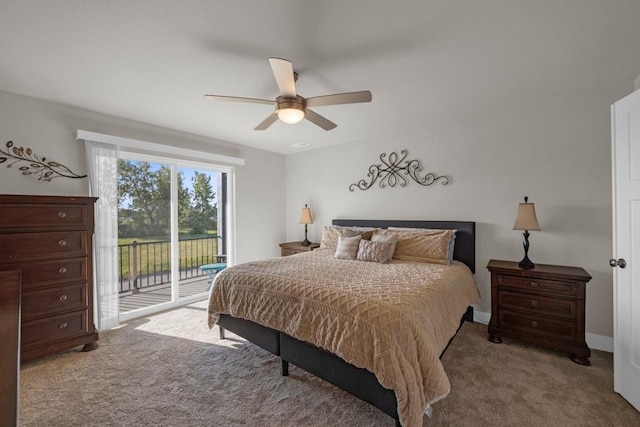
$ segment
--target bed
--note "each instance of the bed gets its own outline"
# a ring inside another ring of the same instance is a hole
[[[291,363],[333,384],[380,409],[405,427],[421,426],[423,411],[449,392],[449,383],[439,360],[463,321],[473,319],[472,305],[479,298],[472,275],[475,270],[475,223],[456,221],[411,221],[333,220],[332,226],[355,228],[360,227],[380,229],[395,228],[456,230],[451,266],[395,260],[387,264],[334,260],[334,249],[330,247],[288,257],[242,264],[223,271],[216,277],[209,301],[209,326],[219,325],[222,337],[226,328],[281,358],[283,375],[288,375],[288,367]],[[433,276],[435,285],[422,286],[421,281],[428,275]],[[380,278],[384,286],[369,286],[373,278]],[[354,301],[342,302],[343,294],[357,297]],[[256,289],[248,285],[253,279],[260,283]],[[343,275],[350,278],[348,282],[342,280]],[[431,295],[431,303],[423,294]]]

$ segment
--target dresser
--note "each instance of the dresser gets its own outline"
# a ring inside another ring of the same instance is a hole
[[[97,348],[98,334],[94,326],[93,311],[92,239],[94,223],[94,208],[95,198],[82,197],[0,195],[0,270],[21,270],[21,360],[27,360],[82,345],[85,352]]]
[[[18,426],[18,406],[19,370],[20,316],[20,271],[0,271],[0,392],[0,426]]]
[[[280,243],[279,245],[281,248],[281,256],[286,256],[293,255],[299,253],[311,251],[319,247],[320,245],[316,243],[312,243],[306,247],[299,242],[287,242],[285,243]]]
[[[589,365],[590,350],[585,341],[585,298],[586,284],[592,278],[583,268],[552,265],[536,264],[533,269],[521,269],[516,262],[495,260],[491,260],[487,267],[491,274],[491,297],[492,313],[488,331],[488,340],[499,344],[503,337],[519,340],[567,352],[571,355],[571,360],[582,365]]]

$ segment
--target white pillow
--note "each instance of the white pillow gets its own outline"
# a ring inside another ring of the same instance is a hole
[[[355,260],[357,256],[359,244],[362,239],[363,238],[359,235],[350,237],[339,236],[335,254],[334,257],[340,259]]]
[[[395,251],[398,238],[398,234],[394,233],[389,233],[383,234],[376,231],[372,236],[371,239],[372,242],[384,242],[389,243],[389,253],[388,260],[392,259]]]

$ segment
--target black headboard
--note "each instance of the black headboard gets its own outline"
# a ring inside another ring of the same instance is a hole
[[[352,227],[371,227],[380,228],[397,227],[420,228],[443,229],[457,229],[454,251],[454,259],[464,263],[475,273],[475,222],[463,221],[433,221],[411,220],[364,220],[342,219],[336,219],[332,220],[332,225]]]

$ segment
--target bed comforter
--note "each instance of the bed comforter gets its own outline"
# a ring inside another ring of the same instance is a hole
[[[221,313],[248,320],[280,331],[333,353],[353,365],[371,371],[383,387],[394,390],[401,424],[406,427],[422,426],[422,415],[428,406],[449,394],[450,384],[439,357],[458,328],[461,316],[469,306],[480,299],[471,271],[462,263],[442,265],[394,260],[388,264],[334,259],[332,250],[320,249],[298,255],[247,263],[228,268],[216,276],[210,295],[208,311],[209,328],[215,325]]]

